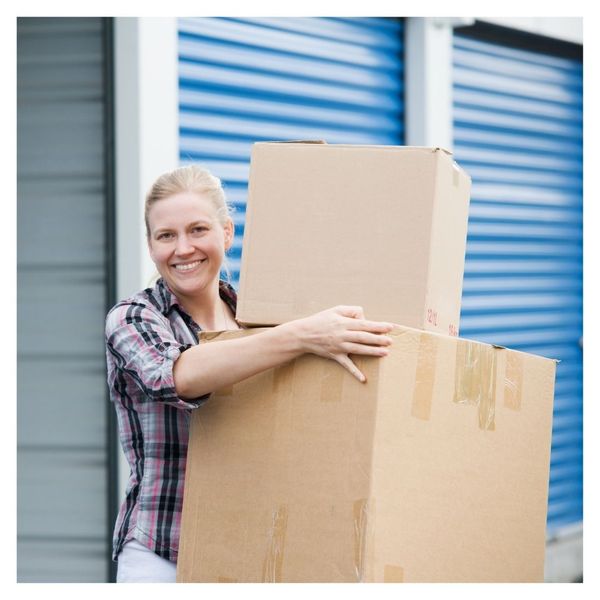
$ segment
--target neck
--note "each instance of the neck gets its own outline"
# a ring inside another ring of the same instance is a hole
[[[184,309],[204,331],[219,331],[230,329],[235,322],[230,314],[230,309],[220,297],[219,290],[219,283],[217,279],[216,284],[194,296],[178,297],[179,302]]]
[[[219,285],[217,280],[214,285],[204,289],[193,296],[189,295],[178,295],[177,297],[181,305],[188,314],[196,321],[200,324],[213,322],[221,312],[220,305]]]

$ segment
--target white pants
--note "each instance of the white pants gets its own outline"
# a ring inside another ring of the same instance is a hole
[[[117,583],[176,583],[176,564],[159,556],[136,540],[134,539],[127,542],[123,547],[118,556]]]

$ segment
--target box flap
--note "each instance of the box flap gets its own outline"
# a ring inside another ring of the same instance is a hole
[[[275,140],[271,141],[257,142],[254,144],[260,144],[264,143],[273,144],[321,144],[323,145],[328,143],[324,140]]]
[[[453,152],[443,147],[433,147],[433,150],[434,152],[439,151],[443,152],[450,156],[454,155],[453,154]]]

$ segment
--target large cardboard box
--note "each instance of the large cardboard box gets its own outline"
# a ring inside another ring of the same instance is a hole
[[[275,325],[341,304],[362,306],[371,319],[389,321],[449,335],[458,335],[471,179],[453,160],[451,153],[439,148],[416,147],[333,145],[314,143],[256,143],[252,150],[239,294],[236,319],[247,326]]]
[[[405,328],[396,328],[388,357],[355,359],[369,380],[363,385],[333,361],[309,355],[218,392],[200,409],[192,413],[177,579],[186,582],[543,582],[545,539],[555,361],[477,342]],[[214,333],[212,343],[261,330]]]

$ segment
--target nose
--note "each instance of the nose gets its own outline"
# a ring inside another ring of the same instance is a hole
[[[183,235],[184,236],[178,236],[177,239],[175,251],[177,255],[187,255],[194,252],[194,247],[189,241],[187,236]]]

